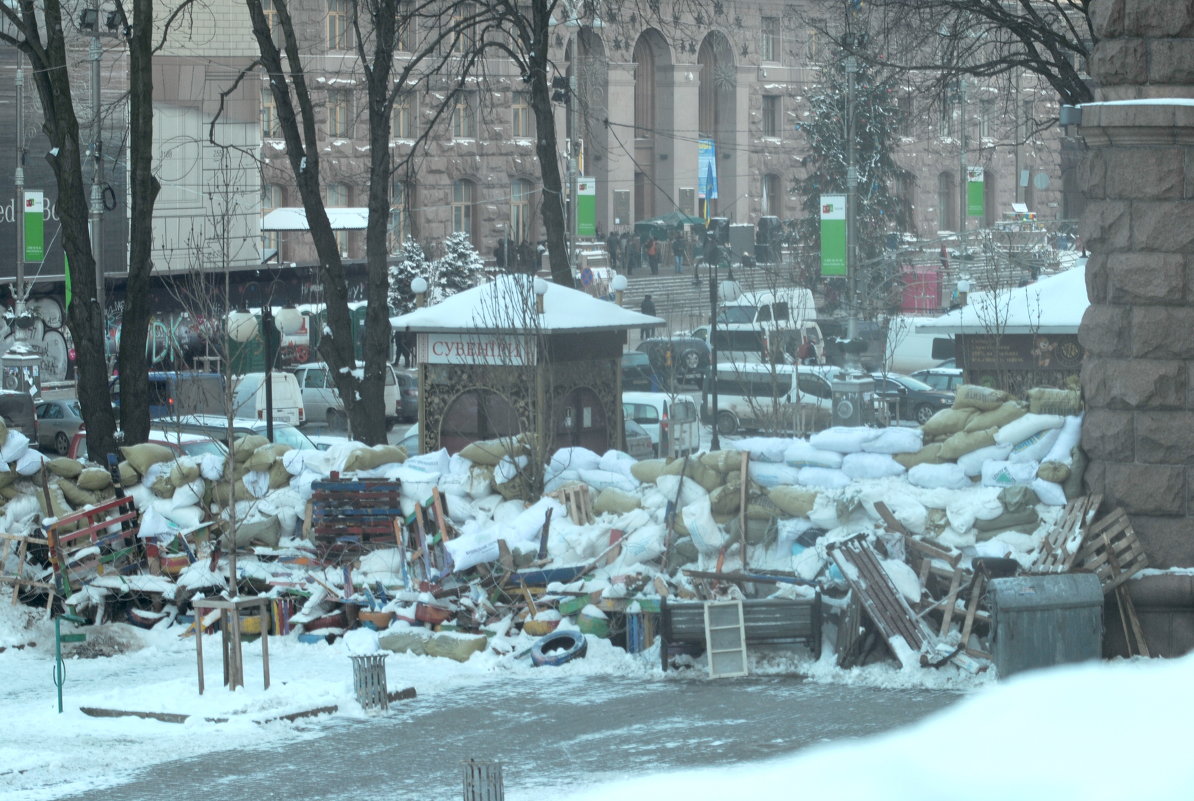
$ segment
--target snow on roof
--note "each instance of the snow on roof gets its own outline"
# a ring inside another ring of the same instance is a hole
[[[301,207],[280,207],[266,214],[261,223],[261,231],[308,231],[309,227],[305,209]],[[327,208],[326,212],[333,230],[363,230],[367,227],[368,209],[364,207],[353,207],[349,208]]]
[[[966,306],[935,319],[918,323],[915,330],[919,333],[959,334],[1076,334],[1089,303],[1085,280],[1085,263],[1077,267],[1042,279],[1025,287],[969,293]]]
[[[547,281],[543,314],[533,314],[535,300],[533,276],[523,275],[500,275],[492,281],[454,295],[441,302],[391,319],[392,326],[417,332],[449,332],[483,330],[522,332],[536,331],[545,333],[575,331],[619,330],[665,324],[663,319],[620,307],[608,301],[599,299],[580,291]]]

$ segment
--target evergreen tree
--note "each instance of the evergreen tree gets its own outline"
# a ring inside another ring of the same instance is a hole
[[[855,233],[858,263],[856,277],[862,299],[882,291],[891,278],[885,275],[881,257],[889,233],[910,231],[912,217],[907,202],[894,194],[895,183],[912,177],[894,161],[900,118],[893,79],[879,79],[871,68],[861,61],[855,74],[854,103],[855,164],[858,176],[855,204]],[[793,193],[806,213],[798,223],[800,238],[816,253],[820,253],[820,195],[847,193],[847,76],[842,59],[822,70],[823,83],[815,86],[808,96],[809,110],[806,120],[797,127],[806,139],[809,155],[805,158],[806,176],[793,184]]]
[[[477,285],[484,277],[484,262],[472,245],[467,234],[457,232],[450,235],[443,242],[444,254],[431,264],[429,282],[430,286],[428,302],[437,302],[465,290]]]
[[[398,314],[404,314],[414,309],[415,305],[414,293],[411,289],[411,283],[416,276],[428,277],[430,272],[422,246],[409,237],[403,244],[396,261],[389,266],[389,274],[388,302],[392,310]]]

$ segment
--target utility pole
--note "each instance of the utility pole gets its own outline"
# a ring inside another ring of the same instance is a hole
[[[569,175],[569,205],[568,238],[570,243],[569,256],[569,263],[575,269],[577,268],[576,255],[578,248],[578,189],[580,144],[578,128],[576,99],[577,83],[576,73],[579,63],[577,49],[579,45],[579,37],[575,32],[572,37],[573,57],[569,77],[568,100],[567,106],[570,150],[568,163]]]
[[[16,254],[14,298],[14,307],[15,319],[20,320],[25,314],[25,278],[24,274],[25,252],[24,230],[25,184],[24,170],[25,148],[23,107],[24,93],[23,53],[17,49],[17,60],[15,77],[16,129],[16,163],[14,179],[15,196],[14,217],[16,236]],[[14,339],[21,341],[25,340],[27,328],[17,325],[14,332]]]
[[[966,82],[965,77],[959,77],[958,87],[959,109],[959,153],[960,175],[959,207],[959,260],[966,258],[966,237],[968,202],[967,204],[968,176],[967,151],[966,96]]]
[[[93,0],[94,18],[89,48],[90,70],[90,92],[92,105],[91,152],[94,161],[90,197],[90,230],[92,250],[96,274],[96,300],[100,313],[106,317],[106,292],[102,245],[103,241],[102,227],[103,211],[103,167],[101,122],[100,65],[102,50],[100,42],[99,17],[100,9],[99,0]]]
[[[846,57],[845,68],[847,79],[846,120],[847,157],[846,192],[847,279],[848,307],[847,338],[852,340],[858,336],[857,286],[856,274],[857,262],[856,211],[858,176],[856,161],[855,130],[855,77],[858,67],[857,61],[853,55]]]

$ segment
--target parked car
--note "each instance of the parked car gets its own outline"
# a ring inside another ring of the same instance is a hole
[[[644,340],[638,344],[637,350],[648,355],[651,366],[659,377],[666,383],[668,377],[673,377],[679,381],[699,382],[707,372],[710,364],[710,349],[708,343],[695,337],[686,335],[676,335],[669,338],[653,338]]]
[[[39,422],[33,400],[29,394],[24,392],[0,390],[0,416],[9,430],[19,431],[27,437],[30,443],[39,443]]]
[[[396,422],[407,422],[417,420],[418,416],[419,398],[420,391],[417,373],[413,371],[394,370],[397,383]],[[387,380],[387,397],[389,389]]]
[[[955,392],[957,387],[963,383],[963,370],[955,367],[935,367],[912,372],[911,377],[919,380],[940,391]]]
[[[649,390],[660,387],[659,379],[651,365],[649,354],[639,351],[627,351],[622,354],[621,363],[622,386],[624,390]]]
[[[654,445],[648,432],[639,424],[633,420],[625,419],[624,424],[626,447],[626,453],[638,460],[652,459],[654,455]]]
[[[774,433],[818,431],[828,426],[831,418],[832,388],[830,377],[837,368],[827,366],[744,363],[719,363],[717,371],[705,384],[703,417],[715,424],[720,435],[730,435],[746,430]],[[715,380],[718,395],[716,414],[710,407]]]
[[[170,426],[171,430],[177,430],[207,436],[222,443],[228,439],[228,421],[225,417],[217,415],[189,415],[171,421]],[[273,426],[274,442],[289,445],[296,450],[325,450],[309,438],[295,426],[275,421]],[[266,435],[268,430],[267,421],[249,418],[232,418],[232,429],[234,437],[252,434]]]
[[[875,395],[876,399],[887,404],[891,420],[914,420],[921,425],[939,411],[953,405],[954,393],[940,391],[913,377],[897,373],[872,373],[875,383]]]
[[[634,421],[643,427],[650,436],[655,456],[672,456],[692,453],[700,449],[700,424],[697,406],[689,396],[658,392],[623,392],[622,398],[624,419]]]
[[[225,377],[218,373],[206,373],[154,371],[148,374],[149,413],[151,418],[169,418],[187,414],[223,412],[226,404]],[[119,377],[112,379],[110,388],[113,406],[120,408],[120,381]]]
[[[334,431],[347,431],[348,417],[325,362],[295,365],[292,370],[301,391],[306,421],[312,424],[326,424],[328,429]],[[387,427],[400,419],[408,420],[417,419],[418,395],[417,378],[407,373],[399,373],[390,365],[385,365],[384,403]],[[363,374],[363,367],[359,365],[355,372],[360,378]]]
[[[83,424],[79,402],[74,399],[55,399],[39,402],[36,407],[36,414],[39,425],[38,444],[43,451],[51,449],[60,455],[68,455],[72,439]]]
[[[233,389],[233,414],[238,417],[253,418],[264,421],[270,411],[275,422],[301,426],[306,419],[303,395],[295,376],[287,372],[270,371],[271,396],[267,399],[265,376],[263,372],[247,373],[236,378]]]
[[[167,446],[180,455],[192,456],[197,458],[209,453],[223,458],[227,452],[226,446],[221,442],[205,434],[169,429],[151,428],[147,441]],[[84,461],[88,460],[88,455],[85,429],[79,428],[73,435],[66,455],[72,458]]]

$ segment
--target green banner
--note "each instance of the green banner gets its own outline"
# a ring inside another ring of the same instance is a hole
[[[72,299],[72,285],[69,262],[68,258],[64,251],[64,288],[65,310],[69,313],[70,304]]]
[[[984,172],[982,167],[967,167],[967,217],[981,217],[985,216]]]
[[[846,195],[821,195],[821,276],[847,276],[847,268]]]
[[[579,177],[577,187],[577,203],[576,216],[577,236],[584,237],[596,237],[596,210],[595,179],[590,177]]]
[[[42,191],[28,191],[24,193],[23,223],[24,227],[24,260],[28,262],[42,262],[45,256],[44,243],[44,199]]]

